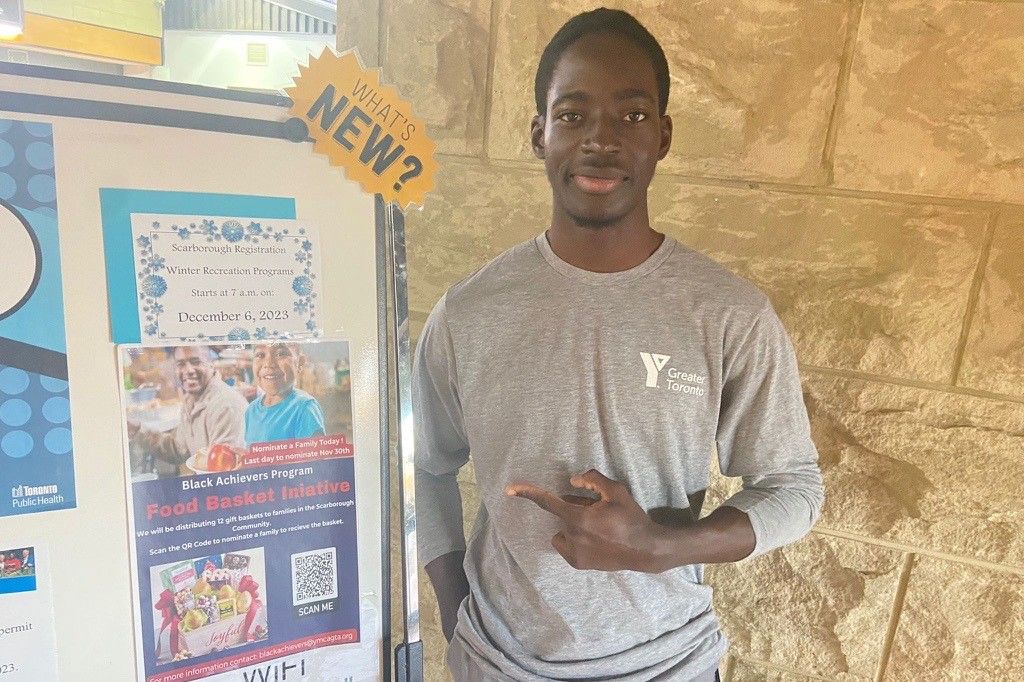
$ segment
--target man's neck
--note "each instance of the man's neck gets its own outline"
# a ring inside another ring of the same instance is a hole
[[[653,230],[647,221],[637,222],[624,222],[597,228],[582,227],[570,222],[554,220],[545,235],[553,252],[561,259],[572,266],[588,271],[602,273],[620,272],[636,267],[648,259],[662,244],[664,235]]]

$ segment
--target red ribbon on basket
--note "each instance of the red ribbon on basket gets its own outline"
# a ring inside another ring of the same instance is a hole
[[[162,612],[163,620],[158,637],[156,655],[158,659],[161,653],[160,646],[162,634],[164,630],[170,627],[170,646],[172,657],[180,651],[179,632],[179,618],[176,610],[174,593],[165,589],[161,594],[160,598],[154,607]]]
[[[259,609],[262,604],[259,598],[259,585],[250,575],[246,575],[241,578],[238,588],[238,592],[247,592],[251,597],[251,603],[247,612],[243,625],[243,631],[247,640],[250,634],[250,629]]]

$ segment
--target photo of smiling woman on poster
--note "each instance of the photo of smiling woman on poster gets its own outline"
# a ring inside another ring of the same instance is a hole
[[[257,443],[304,438],[325,434],[325,418],[319,402],[311,395],[295,387],[297,378],[306,366],[306,358],[299,344],[283,342],[255,344],[252,354],[252,371],[259,393],[245,411],[245,441],[247,447]]]

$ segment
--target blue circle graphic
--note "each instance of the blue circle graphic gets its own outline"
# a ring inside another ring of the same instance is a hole
[[[30,178],[27,185],[29,193],[35,200],[41,203],[49,203],[54,201],[56,197],[55,184],[53,176],[42,174],[37,174]]]
[[[31,166],[38,170],[51,170],[54,166],[54,151],[52,145],[46,142],[40,141],[36,141],[31,143],[26,147],[25,154],[26,159]]]
[[[5,140],[0,139],[0,167],[8,166],[15,158],[15,153],[13,147]]]
[[[0,199],[8,200],[14,197],[17,191],[17,183],[9,174],[0,172]]]
[[[59,379],[46,376],[39,376],[40,384],[43,388],[52,393],[56,393],[66,391],[68,387],[68,384],[66,380]]]
[[[19,427],[23,425],[30,419],[32,411],[28,403],[20,399],[9,399],[0,404],[0,422],[12,427]]]
[[[45,123],[23,122],[23,125],[27,132],[35,137],[49,137],[51,134],[51,126]]]
[[[42,413],[46,420],[53,424],[61,424],[67,422],[70,418],[69,400],[62,396],[54,396],[45,401],[42,408]]]
[[[31,436],[27,432],[18,430],[7,433],[0,441],[0,449],[3,453],[12,458],[22,458],[29,454],[34,446],[34,442]]]
[[[0,371],[0,390],[10,395],[17,395],[23,392],[29,386],[29,375],[24,371],[14,367],[7,367]]]
[[[58,455],[66,454],[72,450],[71,430],[60,427],[49,430],[44,438],[44,444],[46,448],[50,453]]]

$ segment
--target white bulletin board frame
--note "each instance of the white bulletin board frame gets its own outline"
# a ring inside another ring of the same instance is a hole
[[[61,679],[124,682],[142,679],[131,649],[135,626],[122,444],[116,347],[111,338],[99,189],[108,188],[217,193],[295,198],[296,218],[317,226],[322,244],[323,333],[350,339],[353,417],[355,430],[360,593],[377,611],[377,639],[380,645],[380,679],[391,679],[391,568],[389,560],[389,362],[408,363],[408,327],[404,316],[405,348],[388,346],[388,278],[399,283],[404,306],[404,243],[402,213],[360,189],[307,144],[305,130],[288,121],[288,98],[32,66],[0,64],[0,118],[45,123],[52,125],[78,508],[2,519],[21,535],[45,538],[50,546],[58,660]],[[415,591],[407,595],[406,620],[415,624],[418,641],[418,607]],[[416,532],[410,489],[401,530]],[[397,228],[402,261],[396,265],[392,246]],[[411,465],[411,435],[404,454]],[[415,567],[415,551],[402,562]]]

